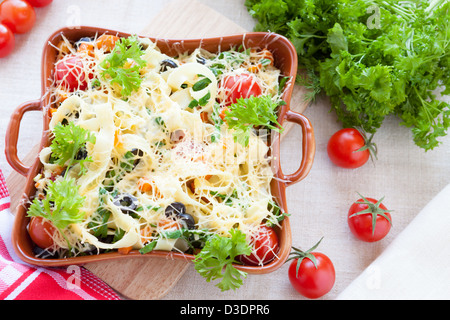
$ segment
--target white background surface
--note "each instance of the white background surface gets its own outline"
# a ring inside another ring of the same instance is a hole
[[[443,139],[443,143],[438,149],[426,153],[413,144],[409,129],[398,126],[398,119],[388,118],[375,137],[379,151],[378,160],[374,165],[370,163],[361,168],[353,170],[340,169],[331,164],[326,153],[326,145],[329,137],[340,128],[329,108],[326,98],[322,98],[306,110],[305,114],[311,121],[315,130],[317,151],[313,167],[306,180],[288,188],[287,195],[294,246],[308,249],[322,237],[323,241],[317,250],[327,254],[333,262],[337,273],[335,286],[323,299],[333,299],[349,285],[388,245],[414,218],[420,211],[449,181],[450,166],[448,162],[450,150],[450,137]],[[41,51],[47,36],[60,27],[79,24],[109,28],[131,33],[139,33],[164,7],[169,1],[157,0],[71,0],[55,0],[49,7],[36,9],[37,17],[36,25],[31,32],[17,37],[15,50],[11,56],[0,60],[0,149],[4,150],[4,140],[10,116],[14,109],[23,102],[39,98],[41,91],[40,75]],[[209,284],[190,266],[186,273],[164,299],[303,299],[290,285],[287,274],[288,264],[273,273],[266,275],[249,275],[241,288],[233,292],[221,293],[213,284]],[[346,220],[347,211],[353,201],[357,200],[357,191],[368,197],[378,198],[385,196],[384,204],[392,210],[393,228],[386,238],[376,243],[366,243],[356,240],[349,231]],[[242,0],[198,0],[204,4],[208,5],[247,30],[251,31],[255,23],[247,12]],[[20,134],[19,154],[22,158],[41,138],[41,114],[29,113],[23,119]],[[282,143],[282,163],[284,173],[294,172],[300,161],[300,129],[292,129]],[[12,172],[1,150],[0,167],[6,177]]]

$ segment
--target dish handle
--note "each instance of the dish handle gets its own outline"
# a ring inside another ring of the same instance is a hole
[[[24,103],[15,109],[11,117],[8,127],[5,142],[5,151],[6,159],[13,169],[22,175],[26,177],[30,168],[31,167],[27,167],[18,157],[17,152],[17,145],[19,133],[20,125],[22,119],[24,114],[29,111],[38,111],[42,110],[41,101],[40,99],[36,100],[30,101]]]
[[[315,154],[315,142],[314,131],[309,119],[300,113],[288,110],[285,115],[285,121],[288,121],[300,125],[302,132],[302,159],[299,167],[294,173],[286,175],[281,171],[281,165],[280,168],[280,177],[284,182],[287,187],[298,182],[304,179],[309,173],[312,166]]]

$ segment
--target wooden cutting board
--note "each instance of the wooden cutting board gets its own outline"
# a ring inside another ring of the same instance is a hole
[[[86,268],[95,274],[123,296],[129,299],[158,299],[164,296],[177,282],[191,265],[188,261],[174,260],[148,257],[148,259],[130,259],[126,260],[98,262],[85,265]],[[214,10],[194,0],[177,0],[169,3],[167,7],[158,14],[140,34],[160,38],[193,38],[210,37],[240,33],[247,31]],[[14,172],[6,179],[11,198],[11,208],[16,208],[21,198],[25,182],[25,178]],[[291,109],[301,113],[306,109],[307,105],[303,98],[305,92],[304,88],[296,86],[291,101]],[[32,164],[38,152],[37,146],[22,160],[26,164]],[[284,135],[291,128],[285,127]]]

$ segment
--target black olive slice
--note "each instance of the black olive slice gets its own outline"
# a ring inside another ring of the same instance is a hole
[[[166,207],[165,212],[166,217],[173,219],[175,219],[179,216],[186,213],[186,210],[185,205],[179,202],[175,202]]]
[[[195,221],[193,217],[189,214],[188,213],[184,213],[184,214],[179,215],[180,220],[180,224],[184,227],[188,229],[195,229]]]
[[[164,59],[160,64],[160,72],[164,72],[168,70],[168,68],[177,68],[178,66],[173,60],[169,59]]]
[[[123,213],[128,214],[134,214],[136,209],[137,208],[139,203],[137,198],[127,193],[122,193],[124,194],[119,194],[114,198],[113,202]]]
[[[75,160],[82,160],[87,158],[88,154],[86,147],[87,146],[84,146],[80,148],[77,153],[75,157]]]
[[[83,37],[81,38],[77,41],[76,41],[74,45],[77,50],[78,50],[79,47],[81,43],[86,43],[94,41],[91,38],[87,37]]]
[[[205,65],[206,64],[206,60],[205,58],[201,56],[197,56],[196,59],[197,63]]]

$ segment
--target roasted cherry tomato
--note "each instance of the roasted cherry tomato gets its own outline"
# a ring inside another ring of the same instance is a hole
[[[225,96],[224,101],[227,106],[235,103],[237,99],[242,98],[247,98],[251,96],[260,96],[262,92],[261,88],[257,82],[256,77],[250,74],[246,73],[241,74],[228,76],[223,79],[221,85],[225,90]]]
[[[28,227],[28,232],[33,242],[39,247],[43,249],[50,248],[54,245],[53,237],[52,236],[57,230],[49,221],[45,220],[41,217],[32,217],[30,223]]]
[[[70,91],[83,90],[87,89],[87,79],[82,59],[77,55],[72,54],[64,57],[56,63],[55,68],[55,76],[56,84],[61,86]],[[91,77],[92,75],[87,76]]]
[[[8,55],[13,51],[15,44],[15,37],[12,31],[6,26],[0,23],[0,58],[6,57]]]
[[[330,291],[334,285],[335,281],[335,271],[333,263],[325,254],[318,252],[313,252],[320,242],[320,240],[316,245],[307,251],[304,252],[299,249],[293,247],[290,260],[292,260],[289,267],[288,272],[289,280],[296,291],[307,298],[314,299],[321,297]]]
[[[378,201],[372,198],[364,197],[360,195],[361,198],[352,204],[348,212],[348,217],[347,219],[350,230],[360,240],[368,242],[374,242],[382,239],[389,233],[392,223],[390,212],[381,202],[384,198],[383,198]]]
[[[278,237],[273,228],[269,227],[265,225],[261,225],[258,231],[251,239],[250,244],[253,248],[252,254],[245,256],[243,255],[239,256],[239,260],[244,264],[254,266],[263,265],[269,262],[274,259],[279,250]]]
[[[0,4],[0,22],[9,27],[13,33],[16,33],[20,34],[25,33],[32,29],[35,23],[36,17],[34,8],[27,2],[23,0],[6,0]]]
[[[327,147],[328,156],[333,163],[340,167],[347,168],[357,168],[363,166],[368,160],[372,153],[372,154],[376,155],[376,146],[371,142],[372,138],[366,139],[364,132],[353,128],[345,128],[336,132],[329,140]]]
[[[31,6],[36,7],[44,7],[50,4],[54,0],[27,0],[27,1]]]

